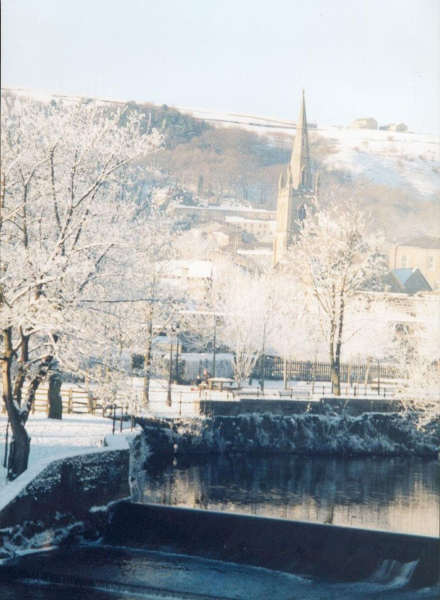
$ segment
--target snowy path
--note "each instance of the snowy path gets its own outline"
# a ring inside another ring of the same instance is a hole
[[[105,418],[88,415],[64,415],[62,420],[49,419],[43,414],[36,413],[29,418],[27,425],[27,429],[31,438],[31,448],[29,462],[29,468],[37,466],[40,461],[45,462],[51,458],[56,459],[61,456],[79,454],[86,450],[103,447],[105,437],[112,434],[112,420]],[[0,458],[1,462],[0,473],[0,493],[5,484],[6,469],[4,468],[5,438],[7,423],[6,415],[2,414],[0,418]]]

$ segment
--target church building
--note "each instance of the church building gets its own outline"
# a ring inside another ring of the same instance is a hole
[[[277,206],[277,224],[273,252],[273,263],[276,267],[281,261],[291,243],[300,231],[301,221],[305,219],[308,211],[313,211],[317,192],[317,177],[314,181],[311,164],[304,93],[303,91],[302,101],[290,163],[287,168],[287,174],[282,173],[279,182]]]

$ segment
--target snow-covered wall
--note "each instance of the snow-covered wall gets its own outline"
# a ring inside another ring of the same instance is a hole
[[[287,416],[268,414],[251,414],[234,417],[222,416],[204,419],[172,421],[161,419],[138,419],[139,424],[143,427],[147,442],[153,454],[173,454],[202,455],[212,453],[304,453],[348,456],[377,455],[406,455],[435,457],[439,450],[439,424],[434,420],[421,428],[415,415],[370,413],[355,417],[344,415],[333,416],[310,414]]]
[[[98,452],[88,452],[54,461],[38,472],[31,469],[5,489],[0,508],[0,558],[4,558],[19,550],[57,545],[62,540],[74,532],[79,533],[84,527],[82,521],[94,505],[104,505],[112,501],[129,496],[130,492],[128,475],[129,471],[129,448],[127,442],[123,448],[108,448]]]

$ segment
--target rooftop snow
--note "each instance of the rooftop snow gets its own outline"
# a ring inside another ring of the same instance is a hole
[[[172,205],[176,208],[184,208],[192,210],[204,210],[223,211],[227,210],[245,212],[256,212],[273,215],[276,215],[276,211],[270,211],[266,209],[261,208],[249,207],[241,205],[233,205],[223,204],[219,205],[195,206],[190,206],[183,204],[176,203]]]
[[[420,248],[425,249],[440,249],[440,238],[438,238],[427,236],[416,238],[399,244],[399,246],[408,247]]]

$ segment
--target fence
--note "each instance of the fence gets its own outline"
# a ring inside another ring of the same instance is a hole
[[[327,381],[331,381],[331,368],[330,364],[321,362],[289,361],[285,364],[283,358],[266,356],[264,364],[264,375],[265,379],[274,380],[282,380],[284,377],[285,366],[287,370],[287,378],[292,381],[292,379],[312,382]],[[381,381],[389,379],[398,379],[402,378],[402,373],[398,368],[388,365],[383,365],[379,363],[356,363],[350,364],[344,363],[340,365],[340,371],[341,381],[353,383],[370,383],[377,380]],[[254,378],[260,379],[261,373],[261,366],[259,361],[251,375]]]
[[[83,389],[76,385],[68,384],[63,384],[61,391],[63,414],[91,414],[101,416],[113,416],[115,409],[118,418],[136,413],[136,407],[139,403],[140,389],[134,389],[132,402],[117,398],[104,402],[93,395],[92,391]],[[166,383],[162,386],[151,390],[151,396],[147,408],[152,411],[188,415],[194,415],[195,402],[199,397],[199,391],[195,388],[190,390],[178,389],[173,385],[170,405],[168,394],[168,384]],[[31,412],[49,414],[48,389],[47,384],[44,384],[37,389]],[[6,413],[6,406],[0,397],[0,413]],[[26,383],[23,390],[23,397],[26,397],[27,385]]]
[[[94,414],[98,412],[103,414],[107,411],[111,411],[113,403],[105,404],[98,401],[91,393],[76,386],[66,387],[62,386],[60,394],[62,399],[63,413],[68,414]],[[32,414],[36,412],[49,414],[48,388],[47,385],[42,385],[37,389],[34,402],[32,406]],[[123,405],[120,401],[116,400],[116,406],[124,408],[127,413],[128,405]],[[1,400],[1,412],[5,414],[6,410],[4,402]],[[26,397],[27,385],[23,387],[23,397]]]

